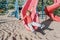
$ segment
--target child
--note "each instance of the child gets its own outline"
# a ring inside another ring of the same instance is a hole
[[[35,31],[33,28],[33,26],[36,26],[41,28],[41,29],[46,26],[43,25],[42,27],[41,24],[33,21],[30,15],[31,15],[31,13],[28,9],[25,16],[21,21],[25,19],[26,17],[28,24],[28,26],[32,32],[36,32]]]

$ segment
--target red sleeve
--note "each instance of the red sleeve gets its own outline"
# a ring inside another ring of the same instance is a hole
[[[23,20],[28,16],[25,15],[23,19]]]

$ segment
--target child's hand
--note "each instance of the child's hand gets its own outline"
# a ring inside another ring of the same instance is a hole
[[[20,23],[24,20],[19,20],[18,23]]]

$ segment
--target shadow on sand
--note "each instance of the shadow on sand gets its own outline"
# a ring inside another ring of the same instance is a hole
[[[0,24],[5,23],[7,22],[1,21],[0,20]]]
[[[39,32],[43,34],[44,36],[45,34],[44,30],[50,30],[48,31],[55,30],[50,28],[49,27],[52,21],[52,19],[48,19],[48,20],[42,22],[41,24],[44,24],[46,26],[42,29],[40,29],[38,28],[37,32]]]

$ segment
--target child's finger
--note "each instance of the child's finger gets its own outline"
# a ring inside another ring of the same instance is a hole
[[[20,23],[22,21],[20,20],[17,22]]]

